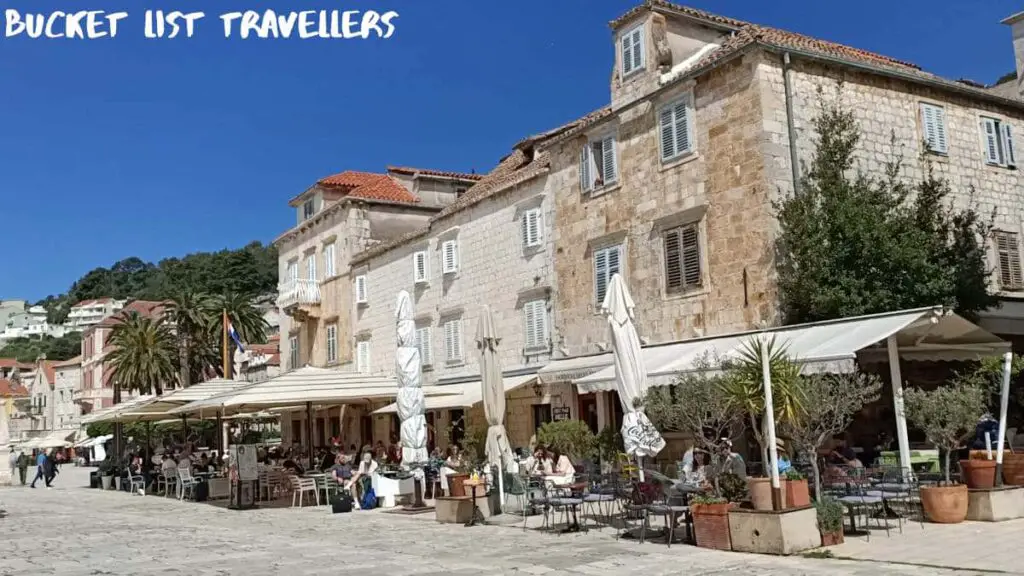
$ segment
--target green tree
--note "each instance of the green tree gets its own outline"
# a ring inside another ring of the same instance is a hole
[[[855,167],[854,155],[861,138],[853,113],[822,97],[822,110],[813,123],[819,143],[801,179],[799,193],[776,204],[780,228],[777,250],[780,298],[786,323],[808,322],[925,306],[946,305],[970,319],[998,302],[987,281],[990,273],[985,260],[985,244],[992,227],[972,208],[953,208],[949,182],[937,174],[926,158],[922,181],[910,185],[902,180],[901,156],[894,155],[882,178],[870,177]]]
[[[112,369],[114,382],[114,404],[120,403],[121,390],[136,390],[142,394],[161,394],[166,384],[175,381],[177,350],[175,336],[162,320],[145,317],[133,312],[127,315],[122,315],[111,331],[110,342],[113,348],[106,358]]]
[[[81,332],[71,332],[59,337],[43,336],[39,338],[31,337],[14,338],[8,341],[0,350],[0,358],[13,358],[21,362],[34,362],[40,355],[45,355],[46,359],[59,361],[68,360],[80,354],[81,344]]]
[[[193,357],[202,355],[202,349],[209,346],[209,339],[205,336],[210,333],[211,313],[214,308],[212,299],[207,295],[187,290],[183,290],[172,296],[164,309],[162,319],[173,327],[177,343],[177,365],[179,373],[179,385],[183,388],[189,387],[193,381],[192,372],[196,366]]]
[[[216,342],[218,346],[223,346],[223,315],[225,314],[243,342],[248,343],[265,343],[269,326],[264,318],[262,313],[254,304],[254,295],[228,291],[212,299],[212,316],[210,326],[215,332],[211,341]],[[227,343],[228,357],[233,358],[234,343],[229,337]],[[233,377],[230,373],[221,375],[227,379]],[[224,372],[222,366],[219,371]]]

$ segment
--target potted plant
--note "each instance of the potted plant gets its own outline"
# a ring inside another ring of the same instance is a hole
[[[763,376],[762,358],[767,356],[772,387],[775,423],[777,428],[799,419],[803,409],[800,367],[789,358],[784,346],[777,346],[775,338],[765,340],[755,337],[742,343],[737,359],[731,359],[723,363],[725,377],[721,384],[730,405],[747,419],[747,423],[760,447],[765,476],[748,478],[751,502],[756,510],[773,510],[770,478],[768,437]]]
[[[624,451],[623,442],[620,431],[613,426],[609,425],[604,427],[595,439],[595,449],[600,462],[602,473],[610,472],[616,462],[617,455]]]
[[[568,456],[575,464],[593,456],[597,447],[596,437],[585,422],[578,420],[560,420],[543,424],[537,433],[537,441],[549,449],[556,449]]]
[[[821,546],[830,546],[844,543],[843,526],[844,506],[838,501],[831,498],[819,498],[815,503],[818,527],[821,537]]]
[[[790,468],[785,473],[780,481],[785,484],[783,488],[783,492],[785,496],[785,508],[797,508],[809,506],[810,502],[809,490],[807,478],[798,470],[794,468]]]
[[[690,506],[695,538],[697,546],[707,548],[723,550],[731,550],[731,542],[728,515],[729,510],[733,505],[726,498],[715,495],[712,491],[692,497]]]
[[[101,486],[103,490],[110,490],[112,486],[114,474],[114,466],[112,461],[108,458],[100,463],[98,470],[101,480]]]
[[[780,428],[796,451],[807,455],[812,469],[816,499],[822,498],[821,473],[817,456],[819,448],[828,440],[846,430],[855,415],[865,406],[877,400],[882,384],[878,376],[858,373],[841,374],[813,374],[801,376],[802,408],[800,418],[784,421]]]
[[[949,384],[927,391],[917,388],[906,389],[905,402],[907,418],[915,426],[923,431],[927,439],[945,454],[943,464],[944,480],[935,486],[921,486],[921,499],[925,515],[930,521],[938,523],[960,523],[967,517],[968,501],[967,485],[952,482],[950,472],[950,455],[963,447],[965,440],[974,432],[977,419],[985,411],[986,390],[966,379],[955,377]]]
[[[971,452],[968,459],[962,459],[959,461],[961,472],[961,479],[967,485],[968,489],[992,489],[995,485],[996,460],[992,459],[987,459],[983,451]]]

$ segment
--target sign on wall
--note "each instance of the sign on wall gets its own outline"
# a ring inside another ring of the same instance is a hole
[[[554,407],[552,410],[552,417],[554,421],[559,421],[566,420],[570,419],[570,407]]]

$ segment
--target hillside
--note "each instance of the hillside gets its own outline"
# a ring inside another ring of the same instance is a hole
[[[50,323],[63,323],[72,305],[83,300],[101,298],[162,300],[183,289],[216,294],[228,292],[261,295],[277,292],[278,270],[276,249],[254,241],[240,249],[195,253],[179,258],[167,258],[156,264],[131,257],[116,262],[109,268],[96,268],[75,281],[66,293],[49,296],[36,304],[46,307]]]

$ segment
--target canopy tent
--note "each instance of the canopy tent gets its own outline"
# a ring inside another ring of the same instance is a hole
[[[425,411],[448,409],[468,408],[482,402],[482,380],[476,380],[464,383],[429,387],[424,389],[432,391],[436,394],[425,399]],[[506,394],[525,385],[535,382],[537,378],[536,374],[503,377],[503,387]],[[393,404],[377,410],[372,414],[392,414],[397,413],[397,404]]]
[[[53,431],[44,436],[29,440],[22,444],[22,448],[30,448],[41,449],[70,447],[73,444],[67,440],[76,434],[76,430],[60,430],[58,431]]]
[[[187,388],[180,388],[159,396],[148,397],[146,402],[122,405],[111,412],[102,416],[93,422],[113,421],[124,422],[156,422],[166,420],[175,416],[169,411],[187,404],[234,391],[252,384],[248,382],[229,379],[217,378],[198,383]]]
[[[91,437],[80,441],[73,446],[76,448],[88,448],[106,443],[108,441],[113,439],[113,434],[96,437]]]
[[[95,423],[111,421],[115,420],[114,416],[120,412],[129,411],[149,402],[154,396],[150,395],[140,397],[123,402],[114,406],[95,411],[82,417],[81,421],[82,425],[87,425]]]
[[[338,404],[361,403],[377,400],[394,398],[398,392],[395,378],[389,376],[373,375],[306,366],[286,373],[272,379],[187,404],[171,410],[171,414],[213,413],[221,410],[225,416],[243,412],[302,404]],[[425,388],[424,393],[430,396],[431,388]]]
[[[1011,345],[957,315],[939,308],[923,308],[896,312],[858,317],[676,342],[643,348],[643,354],[652,386],[670,384],[673,377],[678,374],[716,367],[722,359],[735,358],[744,342],[756,335],[774,336],[778,346],[785,346],[790,357],[803,364],[804,372],[852,372],[858,357],[868,362],[886,359],[888,338],[895,337],[899,357],[910,360],[969,360],[1004,353]],[[574,380],[580,393],[615,389],[615,369],[610,366],[594,373]],[[611,354],[606,358],[610,365]]]

